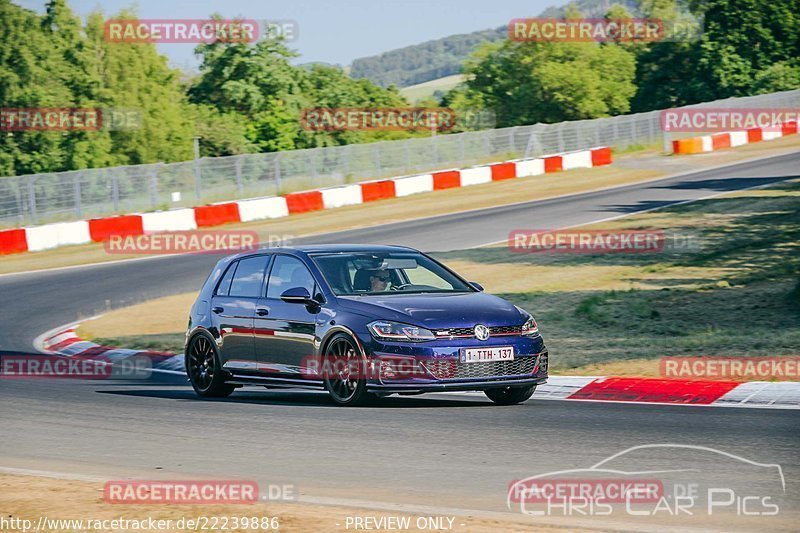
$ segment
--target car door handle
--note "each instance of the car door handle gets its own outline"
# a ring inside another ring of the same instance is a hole
[[[213,307],[212,310],[215,314],[220,314],[225,311],[224,310],[222,307]]]
[[[264,308],[259,308],[256,310],[256,314],[259,316],[266,316],[269,314],[269,310]]]

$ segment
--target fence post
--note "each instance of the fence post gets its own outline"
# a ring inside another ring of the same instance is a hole
[[[28,186],[29,207],[32,221],[35,224],[38,218],[37,213],[37,207],[36,203],[34,183],[35,183],[36,176],[31,176],[28,180],[27,186]]]
[[[352,150],[351,145],[346,145],[343,150],[343,165],[344,183],[350,183],[350,154]]]
[[[529,136],[526,146],[524,154],[524,158],[529,158],[534,150],[535,144],[535,139],[536,131],[532,126],[531,128]]]
[[[274,165],[274,177],[276,189],[276,194],[281,194],[282,184],[281,170],[280,161],[280,152],[275,156]]]
[[[118,179],[113,169],[111,169],[112,187],[112,201],[115,213],[119,213],[119,192]]]
[[[565,152],[565,143],[563,133],[565,122],[560,122],[557,127],[557,134],[559,150],[557,150],[561,153]]]
[[[375,169],[375,178],[381,177],[381,161],[379,149],[378,147],[378,143],[375,143],[373,150],[373,162]]]
[[[202,198],[202,180],[200,164],[200,160],[195,160],[195,193],[198,200]]]
[[[195,174],[195,189],[196,199],[199,200],[202,195],[202,181],[200,159],[199,137],[194,137],[194,152]]]
[[[235,157],[235,172],[237,189],[239,193],[243,193],[242,174],[242,156],[240,155]]]
[[[151,207],[156,208],[158,202],[157,185],[157,176],[158,170],[163,163],[159,162],[150,169],[149,187],[150,199]]]
[[[22,197],[22,180],[18,178],[14,180],[16,185],[15,190],[15,196],[17,207],[17,211],[18,225],[21,226],[24,224],[24,205]]]
[[[316,160],[316,151],[311,150],[308,156],[308,162],[313,183],[316,186],[318,180],[318,176]]]
[[[78,219],[82,219],[81,180],[85,172],[81,171],[76,173],[73,179],[74,190],[74,194],[75,214]]]

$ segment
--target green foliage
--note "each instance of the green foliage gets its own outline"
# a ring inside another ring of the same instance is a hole
[[[408,105],[394,87],[381,88],[366,80],[354,80],[337,67],[319,64],[312,65],[308,68],[292,66],[288,61],[296,55],[278,40],[265,40],[254,45],[218,43],[198,46],[197,53],[202,56],[201,75],[189,89],[189,100],[196,104],[210,104],[221,113],[238,114],[244,117],[248,124],[246,136],[249,142],[260,151],[274,151],[337,145],[405,137],[411,134],[404,132],[357,132],[353,131],[315,132],[302,129],[301,118],[304,109],[320,107],[396,107]]]
[[[50,0],[43,15],[17,6],[6,0],[0,0],[0,14],[4,22],[4,30],[0,35],[0,101],[8,108],[63,107],[139,110],[142,120],[139,129],[115,130],[104,128],[99,131],[36,131],[8,132],[0,138],[0,174],[7,175],[70,170],[115,165],[184,160],[191,157],[191,143],[194,127],[189,117],[178,71],[169,68],[153,45],[141,44],[111,43],[103,39],[103,15],[94,12],[84,25],[63,0]],[[130,13],[122,12],[121,17],[131,17]]]
[[[694,14],[704,17],[705,29],[699,42],[671,42],[655,43],[639,57],[637,73],[637,94],[633,103],[633,110],[639,111],[691,104],[716,99],[800,88],[800,0],[781,0],[766,2],[759,0],[696,0],[692,5]]]
[[[465,61],[463,71],[469,79],[444,97],[444,101],[491,107],[496,111],[499,126],[582,119],[667,108],[724,98],[766,93],[800,88],[800,0],[779,0],[772,2],[748,0],[639,0],[610,5],[595,1],[591,6],[595,10],[605,4],[605,18],[646,17],[660,19],[667,25],[680,22],[684,27],[704,20],[704,29],[699,38],[675,42],[594,44],[569,42],[519,43],[506,41],[482,45]],[[570,4],[558,11],[541,16],[579,17],[588,2]]]
[[[346,132],[316,133],[303,130],[300,124],[301,111],[308,107],[407,106],[395,87],[381,88],[366,80],[353,80],[339,68],[316,65],[309,69],[289,63],[297,55],[278,40],[262,40],[254,44],[216,43],[199,45],[195,51],[202,57],[201,75],[187,83],[179,70],[172,69],[152,44],[110,42],[104,38],[104,15],[93,12],[84,23],[69,9],[66,0],[50,0],[43,15],[2,0],[0,4],[3,30],[0,34],[0,101],[5,108],[64,107],[133,110],[142,118],[137,128],[104,128],[99,131],[35,131],[7,132],[0,137],[0,176],[144,163],[185,161],[193,157],[193,137],[199,137],[202,156],[221,156],[262,151],[273,151],[407,137],[405,132],[361,133]],[[136,13],[123,9],[114,19],[136,19]]]
[[[635,59],[633,54],[619,46],[572,42],[522,43],[507,41],[501,44],[484,46],[464,68],[469,79],[466,83],[466,98],[496,110],[498,127],[538,123],[585,119],[620,114],[629,111],[629,102],[636,89],[633,83],[635,72]]]

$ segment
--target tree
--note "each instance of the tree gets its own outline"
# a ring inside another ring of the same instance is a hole
[[[108,107],[123,110],[135,110],[141,117],[141,124],[109,132],[112,142],[111,153],[115,164],[137,164],[161,161],[170,162],[186,160],[192,158],[192,139],[194,135],[194,124],[181,81],[181,72],[169,67],[166,58],[157,52],[154,44],[146,43],[108,42],[103,36],[103,17],[98,11],[89,17],[86,32],[100,61],[97,66],[104,90],[103,104]],[[119,19],[136,18],[132,12],[122,11],[113,18]]]
[[[594,118],[624,113],[629,110],[629,101],[635,91],[634,83],[635,63],[633,54],[616,45],[578,42],[506,42],[499,44],[491,44],[480,48],[465,66],[467,100],[496,110],[498,127]]]
[[[693,14],[704,18],[705,30],[698,42],[662,42],[653,44],[639,59],[637,78],[638,91],[634,101],[634,110],[639,111],[685,105],[711,100],[800,87],[796,82],[794,72],[800,56],[800,0],[779,0],[768,2],[757,0],[697,0],[692,3]]]
[[[378,107],[407,105],[394,86],[386,89],[377,86],[365,79],[355,80],[346,75],[341,68],[324,65],[313,65],[309,68],[292,66],[289,60],[297,56],[279,40],[267,39],[252,45],[245,43],[216,43],[199,45],[195,51],[202,56],[201,75],[189,89],[190,100],[196,104],[208,103],[222,113],[240,113],[247,120],[247,140],[260,151],[274,151],[344,144],[407,136],[404,132],[314,132],[302,129],[301,118],[304,109],[319,107]]]

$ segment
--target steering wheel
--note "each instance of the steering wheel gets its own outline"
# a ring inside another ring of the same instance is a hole
[[[392,291],[400,291],[407,287],[413,286],[413,284],[411,283],[405,283],[407,284],[403,284],[395,286],[390,287],[391,292]]]

